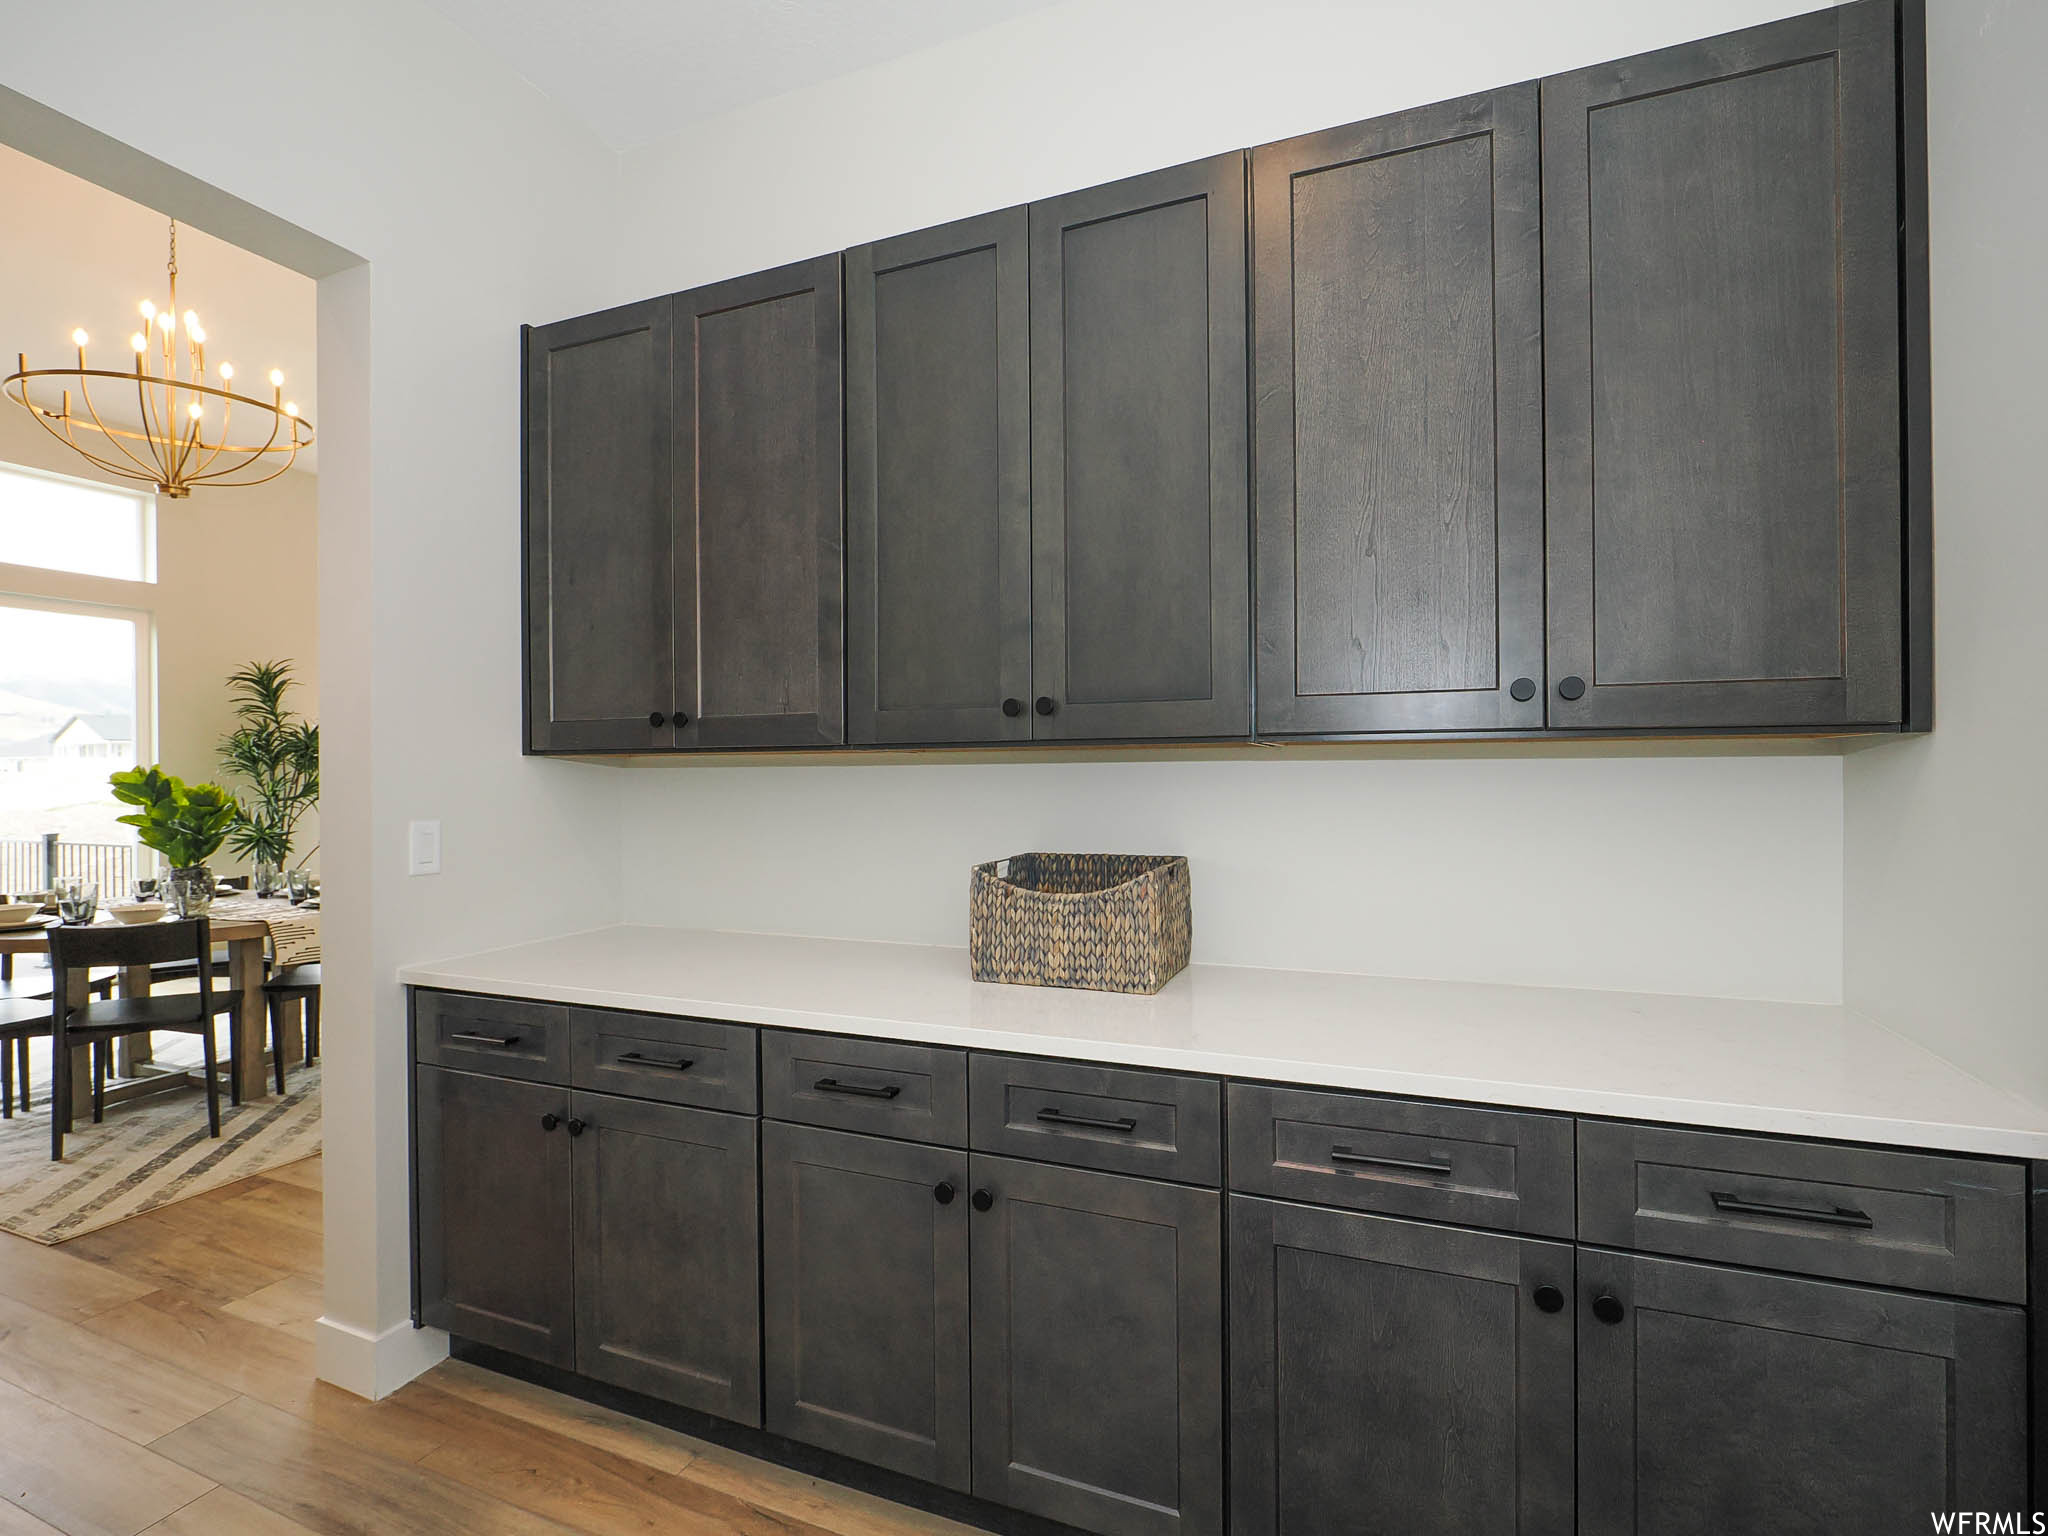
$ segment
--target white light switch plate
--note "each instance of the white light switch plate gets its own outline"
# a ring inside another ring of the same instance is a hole
[[[441,871],[441,823],[437,820],[416,820],[409,823],[409,862],[408,873],[413,876],[438,875]]]

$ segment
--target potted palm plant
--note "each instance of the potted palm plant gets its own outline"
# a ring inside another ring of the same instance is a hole
[[[137,829],[138,840],[161,855],[171,867],[169,896],[177,917],[200,915],[211,906],[215,877],[205,863],[227,838],[238,814],[236,801],[228,791],[215,784],[190,785],[154,766],[112,773],[109,780],[116,800],[139,808],[118,820]]]
[[[253,662],[227,678],[238,725],[220,744],[219,762],[226,776],[247,786],[247,798],[237,802],[236,817],[226,839],[233,850],[254,862],[253,886],[258,894],[269,894],[281,880],[281,871],[291,863],[295,832],[301,820],[319,799],[319,726],[286,709],[286,696],[296,684],[291,661]]]

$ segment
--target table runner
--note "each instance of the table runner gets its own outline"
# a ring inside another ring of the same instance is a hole
[[[276,965],[279,969],[294,965],[317,962],[321,959],[319,910],[293,906],[287,899],[237,895],[216,897],[207,916],[216,922],[228,920],[264,922],[270,930]]]

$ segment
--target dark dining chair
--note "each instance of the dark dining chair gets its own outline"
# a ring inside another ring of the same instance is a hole
[[[6,1012],[5,1005],[17,1002],[33,1003],[39,1007],[23,1014],[19,1026],[0,1022],[0,1055],[12,1050],[14,1058],[0,1064],[0,1117],[11,1118],[15,1098],[9,1085],[15,1081],[18,1063],[20,1109],[27,1111],[32,1108],[31,1091],[30,1039],[48,1035],[49,1003],[53,991],[47,971],[17,980],[14,975],[14,954],[0,954],[0,1012]],[[111,999],[115,979],[111,972],[92,977],[88,995],[102,1000]],[[45,1026],[39,1029],[28,1027],[37,1018]]]
[[[57,1005],[53,1009],[53,1050],[52,1161],[61,1160],[72,1113],[71,1050],[80,1044],[104,1045],[123,1036],[155,1032],[191,1033],[201,1036],[210,1135],[221,1135],[214,1018],[222,1010],[230,1014],[230,1077],[238,1084],[238,998],[231,994],[218,1003],[212,988],[210,923],[204,918],[126,927],[59,927],[51,930],[49,939]],[[92,1002],[77,1008],[63,1006],[70,971],[98,966],[138,967],[183,957],[194,960],[198,992]],[[104,1054],[94,1059],[93,1120],[103,1118]]]
[[[264,983],[278,1094],[285,1094],[286,1062],[283,1033],[285,1006],[295,1000],[303,1002],[305,1058],[309,1063],[319,1056],[321,965],[318,961],[281,968]]]

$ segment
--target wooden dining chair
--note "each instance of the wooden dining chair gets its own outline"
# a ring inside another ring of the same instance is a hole
[[[295,1000],[303,1002],[305,1058],[308,1063],[319,1057],[321,966],[318,961],[281,968],[264,983],[278,1094],[285,1094],[286,1056],[283,1033],[285,1006]]]
[[[239,1083],[238,1034],[239,998],[233,994],[218,1002],[212,988],[210,923],[204,917],[190,920],[123,927],[60,927],[50,930],[51,959],[57,1004],[53,1009],[53,1050],[52,1161],[61,1160],[72,1117],[71,1049],[81,1044],[103,1045],[123,1036],[155,1032],[197,1033],[202,1039],[209,1134],[221,1135],[214,1018],[222,1010],[230,1015],[230,1082]],[[138,967],[187,956],[195,962],[198,991],[64,1006],[69,972],[96,966]],[[104,1112],[104,1055],[94,1060],[93,1119],[97,1124]]]
[[[0,1008],[17,1001],[40,1005],[23,1018],[39,1018],[46,1025],[43,1029],[15,1028],[0,1023],[0,1053],[13,1051],[13,1059],[0,1063],[0,1117],[12,1118],[15,1097],[9,1086],[15,1082],[18,1068],[19,1106],[24,1112],[32,1110],[30,1040],[47,1034],[52,987],[46,971],[16,980],[13,953],[0,954]],[[92,977],[88,995],[102,1000],[111,999],[115,979],[111,972]]]

